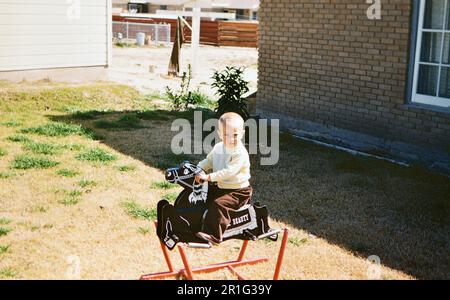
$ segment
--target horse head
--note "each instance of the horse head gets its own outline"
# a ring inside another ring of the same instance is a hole
[[[196,175],[204,170],[188,161],[183,161],[179,166],[174,168],[170,168],[166,170],[165,178],[168,182],[173,183],[179,184],[183,187],[193,187],[195,174]]]

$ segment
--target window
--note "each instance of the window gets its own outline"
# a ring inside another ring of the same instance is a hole
[[[445,107],[450,107],[450,0],[425,0],[420,2],[420,6],[416,48],[412,98],[412,102],[421,103]]]

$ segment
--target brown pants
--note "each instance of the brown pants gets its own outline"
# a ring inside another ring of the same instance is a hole
[[[224,232],[230,223],[231,221],[229,213],[232,210],[236,210],[249,203],[251,199],[253,189],[251,186],[239,189],[221,189],[214,185],[210,185],[208,193],[208,211],[205,218],[203,230],[206,233],[211,235],[218,243],[222,241],[222,237]]]

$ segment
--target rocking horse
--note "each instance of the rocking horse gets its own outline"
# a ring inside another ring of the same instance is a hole
[[[192,281],[194,273],[211,272],[226,268],[240,279],[244,279],[233,267],[256,264],[267,261],[267,258],[244,259],[244,255],[249,242],[267,238],[273,241],[277,241],[279,233],[283,232],[283,236],[276,265],[273,280],[278,279],[288,236],[288,229],[273,229],[269,227],[267,206],[261,206],[258,202],[248,204],[230,213],[231,222],[223,234],[223,240],[236,239],[244,240],[237,260],[200,267],[191,267],[186,256],[185,248],[199,248],[208,249],[212,247],[210,243],[196,236],[195,233],[201,231],[203,227],[203,222],[208,209],[207,201],[212,201],[208,197],[209,182],[199,183],[195,182],[195,175],[205,171],[188,161],[181,163],[179,167],[166,169],[165,179],[169,182],[178,184],[184,188],[175,201],[173,205],[166,200],[159,201],[157,207],[157,219],[155,223],[156,231],[164,257],[170,271],[157,273],[142,275],[141,280],[159,279],[169,277],[184,277]],[[178,249],[185,268],[180,270],[174,270],[168,250],[173,250],[179,242]]]

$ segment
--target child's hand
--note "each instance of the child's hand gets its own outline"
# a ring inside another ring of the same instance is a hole
[[[198,184],[199,183],[206,181],[210,181],[210,176],[203,173],[202,173],[195,175],[195,180]]]

